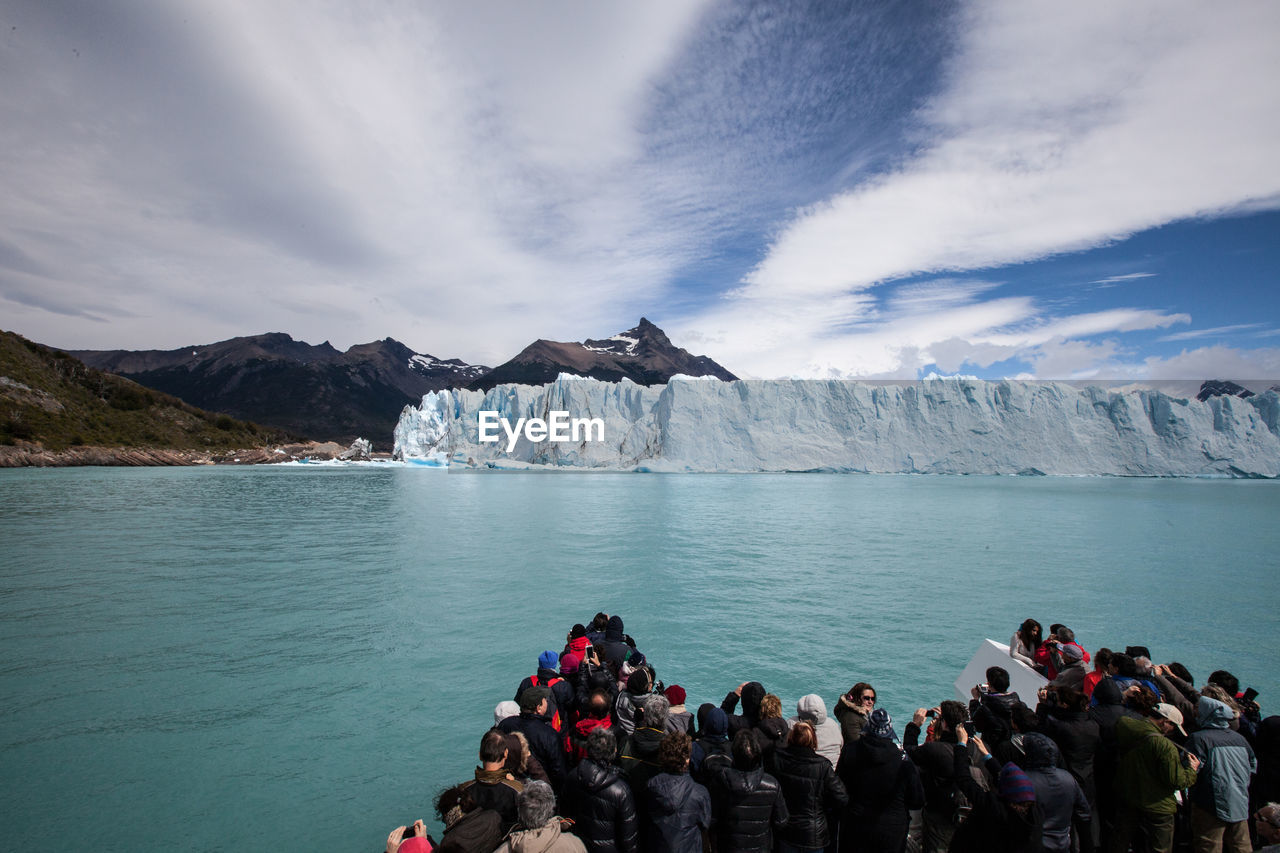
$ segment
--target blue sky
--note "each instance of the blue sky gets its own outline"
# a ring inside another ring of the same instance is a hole
[[[272,330],[341,347],[389,336],[434,356],[497,364],[537,337],[574,341],[618,332],[647,315],[680,344],[745,376],[911,378],[935,372],[1046,378],[1280,378],[1280,53],[1277,3],[1084,2],[1057,7],[999,2],[486,2],[446,3],[48,2],[0,6],[0,153],[0,326],[66,348],[172,348]]]

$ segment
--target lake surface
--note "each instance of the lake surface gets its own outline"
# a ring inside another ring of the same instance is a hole
[[[86,827],[103,850],[380,850],[391,827],[421,817],[439,834],[430,805],[439,788],[470,777],[480,736],[544,649],[560,649],[567,629],[600,610],[620,615],[665,682],[684,685],[694,708],[753,678],[781,697],[788,715],[801,695],[817,691],[828,703],[859,679],[874,683],[899,732],[914,708],[953,697],[953,682],[984,636],[1005,641],[1024,618],[1067,623],[1088,649],[1146,644],[1160,661],[1181,660],[1201,682],[1211,669],[1228,668],[1259,691],[1265,714],[1276,709],[1276,605],[1280,598],[1280,482],[809,475],[647,475],[562,472],[459,474],[413,468],[280,466],[244,468],[0,470],[0,801],[5,849],[25,849]]]

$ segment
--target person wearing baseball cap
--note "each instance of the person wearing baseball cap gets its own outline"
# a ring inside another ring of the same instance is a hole
[[[1115,826],[1107,847],[1108,851],[1126,851],[1131,838],[1142,827],[1153,853],[1168,853],[1172,850],[1175,816],[1177,809],[1176,791],[1190,787],[1195,781],[1201,763],[1195,755],[1181,751],[1169,736],[1176,732],[1185,737],[1181,713],[1171,705],[1161,702],[1150,692],[1142,690],[1129,699],[1129,708],[1142,714],[1142,718],[1122,717],[1116,722],[1116,742],[1119,755],[1114,790],[1118,803]]]

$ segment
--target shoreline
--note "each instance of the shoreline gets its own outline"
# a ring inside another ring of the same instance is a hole
[[[209,465],[247,465],[276,464],[308,460],[315,461],[345,460],[352,461],[374,461],[390,459],[390,453],[372,453],[358,441],[349,448],[334,442],[303,442],[267,447],[225,450],[206,450],[171,448],[78,446],[58,451],[49,450],[37,445],[0,446],[0,468],[113,467],[189,467]]]

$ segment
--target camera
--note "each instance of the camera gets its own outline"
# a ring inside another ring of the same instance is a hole
[[[976,686],[980,694],[986,694],[990,693],[990,687],[988,683],[983,683]]]
[[[929,709],[926,714],[926,718],[931,719],[937,717],[938,713],[936,709]]]

